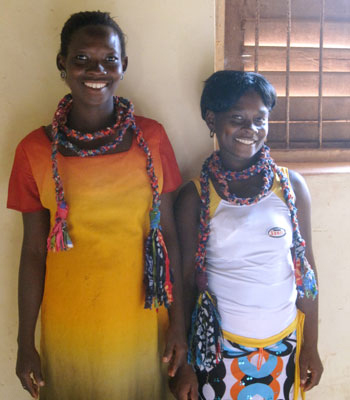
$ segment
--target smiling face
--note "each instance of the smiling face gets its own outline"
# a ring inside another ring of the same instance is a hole
[[[211,111],[207,111],[206,120],[208,127],[216,133],[218,142],[220,147],[220,154],[223,162],[227,169],[236,170],[242,169],[253,163],[256,155],[262,147],[267,136],[268,132],[268,123],[269,111],[263,102],[261,96],[254,91],[248,91],[241,97],[229,111],[215,113]]]
[[[74,101],[87,105],[103,105],[112,101],[112,98],[127,66],[127,57],[122,58],[120,41],[117,33],[110,26],[96,25],[90,25],[79,29],[72,35],[66,56],[59,54],[57,60],[58,68],[66,71],[66,83],[70,88]]]

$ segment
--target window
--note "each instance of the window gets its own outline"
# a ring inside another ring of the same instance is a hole
[[[271,114],[268,145],[274,149],[280,149],[286,152],[303,152],[306,158],[314,158],[316,153],[322,161],[326,158],[330,161],[350,161],[350,0],[216,0],[216,69],[234,69],[260,72],[275,86],[278,97],[277,105]]]

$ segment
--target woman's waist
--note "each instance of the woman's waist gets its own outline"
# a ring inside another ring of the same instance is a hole
[[[238,310],[228,309],[219,305],[218,302],[219,311],[222,321],[222,328],[225,334],[223,335],[231,341],[233,336],[240,336],[246,338],[261,340],[266,340],[271,337],[273,337],[286,329],[294,320],[296,318],[297,310],[295,302],[287,304],[283,307],[278,307],[269,309],[259,308],[258,307],[252,308],[242,307]],[[231,335],[231,339],[227,336]]]
[[[240,334],[236,334],[224,329],[223,330],[223,335],[225,339],[238,344],[242,346],[254,348],[262,348],[270,346],[282,340],[293,332],[297,329],[303,326],[305,316],[304,313],[297,309],[295,311],[290,317],[283,327],[281,325],[280,329],[275,331],[275,333],[266,336],[262,338],[257,338],[258,335],[250,336],[242,335],[242,331]]]
[[[243,336],[255,335],[256,326],[260,326],[262,338],[273,335],[283,329],[290,321],[291,316],[295,315],[297,292],[294,277],[291,277],[279,284],[253,284],[250,282],[239,282],[234,285],[230,282],[226,280],[211,280],[209,275],[209,289],[211,293],[215,295],[217,299],[218,309],[222,319],[224,328],[230,332],[239,334],[239,329],[244,326],[244,330]]]

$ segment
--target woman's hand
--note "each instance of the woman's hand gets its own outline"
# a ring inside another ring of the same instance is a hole
[[[41,371],[41,366],[40,357],[38,353],[34,347],[29,349],[19,348],[18,351],[17,356],[16,373],[21,382],[22,386],[26,390],[30,393],[32,397],[37,399],[39,396],[40,387],[44,386],[44,382]]]
[[[163,357],[163,362],[169,363],[168,370],[168,374],[171,378],[175,376],[179,367],[186,363],[187,347],[186,340],[183,333],[183,329],[176,329],[170,325],[167,335],[167,341],[166,346]]]
[[[318,353],[317,348],[314,347],[310,348],[304,345],[303,344],[301,351],[299,359],[300,369],[300,376],[301,386],[304,391],[308,391],[318,384],[321,378],[323,371],[323,366]]]
[[[196,375],[192,368],[192,366],[186,363],[178,369],[177,373],[174,378],[169,381],[169,386],[171,391],[177,400],[198,400],[198,383]]]

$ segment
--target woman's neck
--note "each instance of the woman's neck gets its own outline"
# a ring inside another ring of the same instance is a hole
[[[248,159],[243,159],[236,157],[233,156],[220,150],[220,155],[221,161],[223,166],[226,171],[242,171],[248,168],[256,163],[259,157],[259,156],[260,155],[256,154],[252,157]]]
[[[72,129],[76,130],[83,133],[92,133],[105,128],[110,127],[114,125],[116,120],[116,115],[114,107],[114,102],[112,97],[109,102],[100,106],[92,106],[73,102],[72,107],[69,113],[67,120],[67,126]]]

